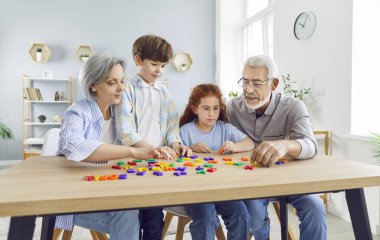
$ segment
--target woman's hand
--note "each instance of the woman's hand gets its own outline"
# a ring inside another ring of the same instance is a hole
[[[158,150],[161,156],[159,157],[167,160],[173,160],[177,158],[177,155],[175,150],[167,146],[162,146],[158,148]]]
[[[158,149],[159,148],[155,148],[152,146],[148,147],[139,148],[131,147],[131,152],[132,158],[139,159],[157,158],[161,158],[161,155]]]

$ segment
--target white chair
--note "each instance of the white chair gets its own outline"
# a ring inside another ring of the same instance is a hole
[[[59,128],[53,128],[49,130],[48,130],[45,136],[45,137],[41,153],[41,156],[56,156],[58,149],[59,138],[60,130]],[[108,238],[106,234],[98,231],[90,230],[91,235],[93,239],[94,240],[108,240]],[[70,240],[72,235],[72,230],[64,230],[63,237],[62,235],[62,240]],[[53,240],[57,240],[63,229],[59,228],[55,228],[54,231],[53,236]],[[57,216],[57,219],[61,217],[62,216]]]

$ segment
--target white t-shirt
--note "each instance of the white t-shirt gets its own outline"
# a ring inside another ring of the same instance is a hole
[[[144,81],[142,81],[143,89],[143,95],[141,96],[142,100],[142,104],[138,112],[138,133],[141,138],[146,142],[154,146],[161,146],[160,133],[160,93],[159,89],[155,85],[156,83],[152,86],[148,84]]]
[[[113,144],[115,139],[115,129],[112,123],[111,119],[107,120],[104,120],[102,125],[102,129],[100,137],[101,141],[108,144]]]

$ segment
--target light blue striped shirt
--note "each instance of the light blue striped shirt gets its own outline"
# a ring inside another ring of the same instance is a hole
[[[77,161],[81,161],[85,159],[103,143],[100,141],[102,128],[104,120],[103,114],[101,112],[96,101],[89,99],[82,99],[72,104],[62,115],[62,121],[57,155],[65,155],[70,160]],[[73,225],[73,215],[66,215],[64,216],[57,216],[55,227],[67,230],[71,230]],[[114,115],[111,107],[111,124],[114,128]]]
[[[115,106],[116,136],[117,140],[124,145],[130,146],[135,144],[143,139],[138,135],[139,125],[139,118],[142,117],[140,112],[144,99],[142,98],[143,94],[143,81],[138,75],[125,83],[125,90],[122,95],[121,104]],[[163,84],[156,82],[155,87],[160,91],[160,129],[156,129],[160,132],[160,141],[162,146],[169,146],[174,142],[180,142],[179,131],[179,117],[177,113],[175,105],[170,96],[168,89]]]
[[[60,134],[58,155],[64,154],[69,160],[80,161],[85,159],[97,148],[103,143],[100,140],[102,127],[104,120],[104,118],[95,100],[88,99],[83,99],[76,102],[65,111],[62,116],[61,130]],[[114,125],[114,118],[113,111],[111,111],[112,125]]]

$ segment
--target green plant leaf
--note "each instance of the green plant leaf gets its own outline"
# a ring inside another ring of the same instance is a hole
[[[12,132],[4,123],[0,121],[0,138],[7,140],[8,139],[14,139],[13,133]]]

